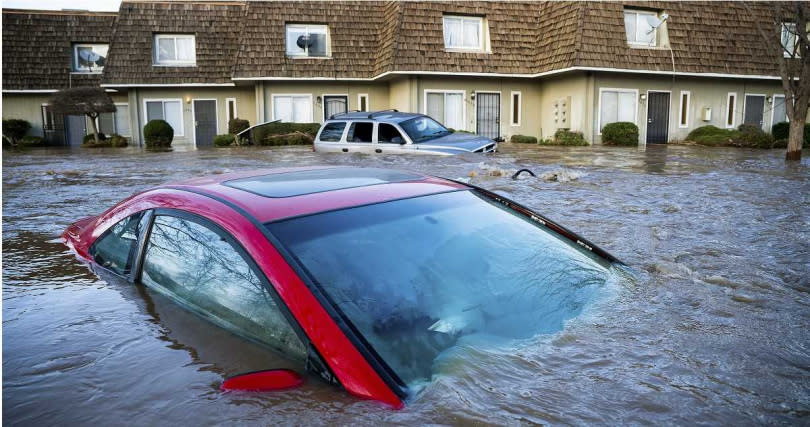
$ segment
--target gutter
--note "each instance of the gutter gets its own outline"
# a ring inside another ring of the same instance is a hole
[[[165,84],[156,84],[134,83],[129,83],[113,84],[107,83],[109,84],[101,84],[100,87],[107,87],[111,88],[116,87],[120,87],[124,88],[129,87],[235,87],[235,83],[187,83]]]

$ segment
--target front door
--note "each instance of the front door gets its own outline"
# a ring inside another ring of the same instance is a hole
[[[216,112],[216,100],[194,100],[193,108],[194,110],[194,119],[195,141],[197,147],[209,147],[213,145],[213,140],[217,133]]]
[[[492,139],[496,139],[500,137],[500,94],[496,93],[476,93],[476,132],[480,135]]]
[[[754,125],[760,128],[763,128],[764,120],[764,113],[765,95],[745,95],[744,116],[743,124],[747,124]]]
[[[68,146],[79,146],[83,143],[83,139],[87,132],[86,125],[87,123],[84,115],[65,115],[65,132]]]
[[[666,144],[668,141],[668,126],[670,99],[670,93],[666,92],[649,92],[647,106],[647,120],[646,143],[650,144]]]
[[[324,121],[329,119],[332,115],[336,114],[345,113],[348,111],[348,97],[344,96],[323,96],[324,108]]]

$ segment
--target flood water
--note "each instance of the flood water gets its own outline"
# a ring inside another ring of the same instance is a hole
[[[509,147],[492,156],[467,155],[451,158],[342,155],[321,155],[306,147],[149,153],[133,147],[121,150],[38,150],[3,153],[3,421],[11,425],[98,424],[165,425],[266,424],[462,424],[480,421],[501,424],[804,424],[810,421],[810,164],[784,165],[784,152],[669,146],[646,149]],[[590,239],[629,265],[634,277],[609,289],[561,331],[497,348],[463,348],[459,356],[443,361],[441,372],[399,412],[353,397],[311,377],[302,389],[266,394],[223,394],[217,389],[224,376],[251,370],[284,367],[285,361],[208,324],[141,287],[97,277],[59,242],[58,235],[74,220],[103,211],[131,193],[168,181],[251,168],[330,164],[401,168],[452,178],[471,178],[471,182],[520,202]],[[538,176],[511,180],[507,175],[520,168],[531,168]]]

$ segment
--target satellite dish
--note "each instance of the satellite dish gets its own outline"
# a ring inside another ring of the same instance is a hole
[[[296,43],[299,48],[304,49],[308,47],[311,47],[314,41],[307,35],[300,35],[297,40]]]
[[[652,16],[647,16],[647,22],[652,28],[652,30],[654,30],[661,26],[668,18],[668,14],[664,13],[660,17]]]
[[[101,58],[101,56],[94,52],[86,50],[81,50],[79,53],[80,58],[86,61],[91,62],[95,62]]]

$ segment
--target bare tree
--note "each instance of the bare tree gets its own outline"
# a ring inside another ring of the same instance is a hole
[[[99,143],[98,129],[96,120],[101,113],[111,112],[115,112],[116,108],[114,102],[104,89],[96,87],[79,87],[66,89],[57,92],[49,102],[50,107],[54,113],[73,115],[85,115],[91,119],[95,141]]]
[[[765,6],[771,8],[768,19],[762,15],[763,9],[756,11],[749,4],[743,3],[747,11],[751,14],[762,39],[763,45],[767,52],[778,52],[777,59],[778,68],[785,94],[785,107],[790,124],[786,156],[786,161],[799,161],[801,156],[804,128],[810,103],[810,38],[808,40],[807,21],[810,11],[806,2],[770,2]]]

